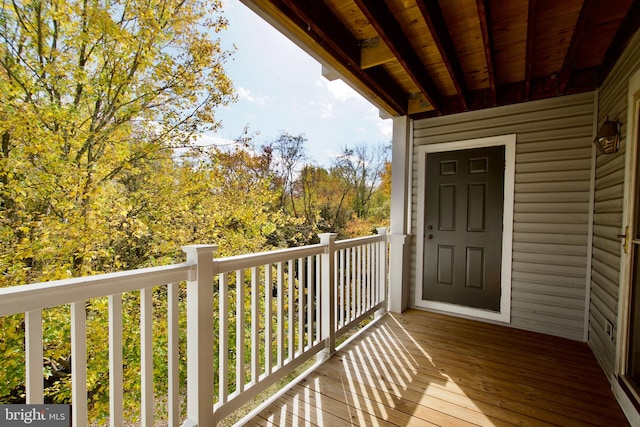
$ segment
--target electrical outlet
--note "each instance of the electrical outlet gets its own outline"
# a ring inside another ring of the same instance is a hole
[[[612,323],[608,320],[605,320],[605,332],[609,337],[612,341],[614,338],[614,331]]]

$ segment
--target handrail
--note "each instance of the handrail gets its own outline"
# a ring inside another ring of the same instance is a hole
[[[214,258],[214,274],[216,274],[228,272],[282,262],[292,259],[305,257],[320,254],[325,250],[325,246],[321,244],[315,244],[301,247],[291,248],[248,254],[226,257]]]
[[[173,265],[154,267],[82,277],[30,284],[4,288],[0,288],[0,316],[4,316],[53,307],[80,301],[162,285],[184,281],[196,271],[197,266],[193,264],[182,263]]]
[[[383,234],[377,234],[379,235],[367,236],[359,237],[335,241],[335,250],[337,251],[342,249],[351,248],[361,245],[366,243],[367,244],[386,241],[389,235]]]

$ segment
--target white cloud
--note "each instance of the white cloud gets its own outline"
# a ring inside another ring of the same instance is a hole
[[[382,139],[386,142],[392,140],[393,128],[393,121],[389,119],[385,119],[387,120],[381,120],[377,122],[378,130],[379,134],[380,134]]]
[[[224,146],[233,144],[236,142],[232,139],[220,136],[213,134],[200,134],[196,139],[194,143],[198,146],[202,147],[215,146]]]
[[[321,105],[320,116],[323,119],[331,118],[333,115],[333,104],[329,103],[325,103]]]
[[[238,87],[236,90],[240,100],[245,100],[258,105],[267,105],[268,96],[258,97],[253,95],[250,90],[243,87]]]
[[[339,79],[332,81],[327,80],[323,76],[316,81],[316,86],[323,88],[330,94],[332,98],[340,102],[344,102],[356,99],[362,100],[361,96],[345,83]]]

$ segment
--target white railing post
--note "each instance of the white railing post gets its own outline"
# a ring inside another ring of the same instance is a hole
[[[408,305],[409,295],[409,288],[410,270],[409,266],[410,260],[410,235],[396,234],[391,233],[389,236],[390,252],[389,275],[389,286],[388,303],[389,311],[396,313],[400,313],[406,309]]]
[[[382,317],[388,310],[388,303],[387,284],[388,280],[387,273],[387,259],[388,247],[387,228],[383,227],[377,229],[378,235],[385,236],[385,239],[379,242],[378,247],[378,292],[379,298],[383,303],[383,307],[375,313],[376,318]]]
[[[182,247],[187,256],[187,263],[196,265],[197,269],[191,274],[187,283],[187,419],[186,425],[209,426],[215,426],[215,417],[213,412],[214,396],[213,348],[214,336],[213,305],[213,280],[214,274],[213,257],[218,245],[191,245]]]
[[[326,346],[320,357],[327,358],[331,356],[335,351],[336,332],[335,317],[335,292],[334,288],[335,284],[335,264],[334,260],[335,252],[334,246],[337,235],[336,233],[324,233],[319,235],[320,243],[326,246],[324,252],[321,256],[321,277],[319,301],[320,303],[321,325],[321,339],[325,341]]]

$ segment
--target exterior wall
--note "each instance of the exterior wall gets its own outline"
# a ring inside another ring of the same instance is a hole
[[[509,134],[516,134],[516,154],[513,252],[504,256],[513,256],[512,274],[511,326],[579,340],[584,340],[586,294],[588,281],[589,237],[594,94],[588,93],[429,119],[415,121],[412,173],[412,212],[411,231],[414,235],[417,229],[418,177],[417,146]],[[416,238],[411,243],[411,268],[416,271],[416,248],[421,240]],[[412,275],[410,294],[412,307],[415,293],[415,275]]]
[[[628,47],[598,92],[598,127],[608,118],[622,123],[621,134],[622,138],[620,152],[610,155],[598,155],[596,165],[595,200],[592,277],[591,288],[589,328],[589,344],[609,378],[615,371],[616,343],[605,334],[605,322],[609,321],[615,328],[617,324],[620,285],[621,257],[621,240],[616,236],[623,233],[623,219],[627,117],[627,106],[628,85],[630,76],[640,68],[640,31],[631,41]]]

